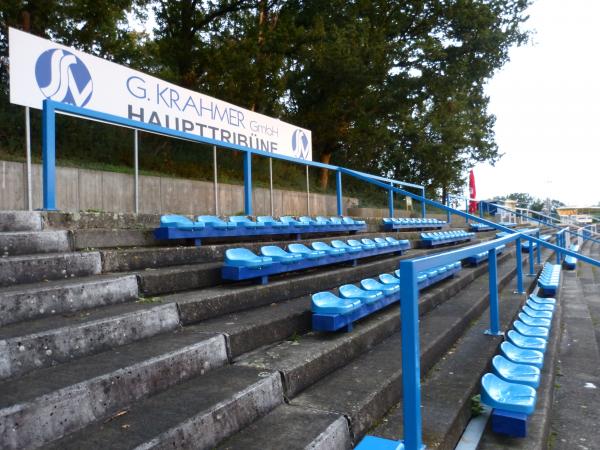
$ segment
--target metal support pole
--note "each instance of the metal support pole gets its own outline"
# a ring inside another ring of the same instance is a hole
[[[306,179],[307,199],[307,215],[310,216],[310,197],[309,178],[309,167],[310,166],[306,165]]]
[[[136,128],[134,131],[134,209],[136,214],[140,213],[139,212],[139,162],[138,158],[139,144],[138,130]]]
[[[479,203],[478,201],[479,217],[483,218],[483,205],[481,201]]]
[[[245,214],[249,216],[253,214],[252,203],[252,154],[249,150],[244,153],[244,200]]]
[[[422,218],[425,218],[426,216],[426,205],[424,201],[422,201],[421,204],[421,214]],[[422,196],[424,200],[425,198],[425,187],[423,187],[422,190]]]
[[[488,252],[489,280],[490,317],[490,329],[486,331],[486,334],[498,336],[503,334],[500,330],[498,294],[497,260],[496,248],[492,248]]]
[[[465,213],[469,214],[469,200],[467,199],[465,199]],[[468,217],[465,217],[465,221],[467,225],[469,222],[469,221]]]
[[[342,189],[342,174],[340,170],[336,171],[336,193],[337,215],[339,216],[343,216],[343,212]]]
[[[273,175],[272,158],[269,158],[269,173],[270,193],[270,208],[271,216],[274,216],[274,207],[273,186]]]
[[[541,263],[541,247],[540,245],[536,245],[536,250],[537,250],[536,254],[537,264],[540,265]],[[540,234],[539,229],[536,233],[537,240],[538,239],[540,239]]]
[[[522,249],[521,240],[519,237],[516,241],[516,254],[517,276],[517,294],[524,294],[523,283],[522,257],[522,252],[521,254]]]
[[[447,223],[450,224],[451,222],[451,214],[449,210],[447,210]],[[450,207],[450,197],[447,193],[446,198],[446,206]]]
[[[388,189],[388,201],[389,217],[392,218],[394,217],[394,193],[392,189]]]
[[[529,244],[529,250],[528,248],[529,256],[529,276],[531,277],[535,276],[534,271],[534,251],[533,246],[534,244],[530,239]]]
[[[42,139],[42,150],[43,166],[42,170],[43,176],[43,209],[49,211],[56,210],[56,206],[55,189],[56,185],[55,172],[55,113],[54,108],[48,107],[45,100],[42,115],[42,128],[43,132]]]
[[[416,278],[417,274],[411,261],[404,261],[400,262],[401,310],[402,366],[403,400],[403,414],[404,448],[408,450],[422,450],[422,429],[420,383],[420,359],[418,290]]]
[[[218,178],[217,155],[217,147],[213,145],[213,169],[214,189],[213,187],[214,193],[214,203],[215,215],[218,216],[219,214],[219,197]]]
[[[26,168],[27,176],[26,174],[27,192],[27,210],[32,211],[33,210],[32,195],[32,186],[31,163],[31,144],[30,121],[30,108],[25,106],[25,127],[26,149]]]
[[[560,247],[563,246],[562,241],[563,234],[557,234],[557,240],[556,244]],[[561,260],[561,255],[560,251],[556,251],[555,253],[556,257],[556,264],[560,264]]]

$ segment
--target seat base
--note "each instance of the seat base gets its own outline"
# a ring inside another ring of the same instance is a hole
[[[391,440],[375,436],[365,436],[359,444],[355,448],[355,450],[404,450],[404,445],[403,441],[399,441]],[[425,446],[422,447],[424,450]]]
[[[513,412],[501,409],[494,409],[492,413],[491,420],[492,431],[512,437],[527,437],[527,415],[523,413]]]

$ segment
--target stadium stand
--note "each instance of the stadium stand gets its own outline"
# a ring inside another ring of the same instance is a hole
[[[444,245],[449,244],[453,244],[472,240],[474,233],[467,232],[463,230],[459,230],[455,231],[433,232],[427,232],[421,233],[421,244],[425,247],[431,247]]]
[[[397,230],[420,229],[441,229],[447,222],[432,218],[383,218],[383,229],[388,231]]]

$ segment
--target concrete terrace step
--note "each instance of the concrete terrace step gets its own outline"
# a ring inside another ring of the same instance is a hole
[[[63,253],[6,257],[7,258],[0,258],[0,287],[9,286],[17,284],[35,283],[41,281],[62,279],[99,274],[101,271],[101,261],[99,252],[76,252],[74,253]]]
[[[160,335],[68,363],[30,373],[16,380],[11,380],[0,383],[0,440],[2,447],[11,449],[36,447],[78,430],[94,421],[103,420],[140,399],[160,392],[172,386],[221,366],[227,363],[227,353],[223,336],[187,330],[180,330],[173,333]]]
[[[31,320],[53,315],[73,313],[77,311],[135,300],[138,296],[138,286],[136,277],[132,275],[101,275],[92,277],[80,278],[69,280],[62,280],[15,286],[8,288],[0,289],[0,326],[27,320]]]
[[[286,396],[293,397],[323,377],[346,364],[397,331],[400,326],[398,305],[391,305],[382,311],[356,323],[352,333],[309,333],[303,336],[252,352],[241,357],[237,364],[269,370],[277,370],[282,374]],[[452,280],[447,280],[436,287],[422,293],[420,297],[420,315],[426,314],[437,306],[449,300],[456,293],[468,285],[470,290],[477,289],[477,284],[486,284],[485,276],[481,276],[485,270],[481,267],[473,269],[466,269]]]
[[[71,251],[71,247],[69,235],[68,231],[18,231],[16,232],[8,232],[0,233],[0,256],[5,257],[9,256],[34,254],[41,253],[58,253]]]
[[[43,221],[42,216],[39,212],[27,211],[0,211],[0,232],[21,231],[40,231],[43,227]]]
[[[308,295],[321,290],[333,289],[345,283],[357,282],[362,279],[397,269],[399,260],[432,253],[437,250],[412,250],[401,256],[380,257],[367,260],[354,267],[349,267],[342,264],[275,277],[266,285],[254,285],[246,283],[235,283],[164,296],[163,300],[177,302],[181,316],[183,324],[189,324],[220,315],[261,306],[289,299]],[[151,277],[144,288],[150,292],[161,287],[165,283],[170,283],[169,279],[158,270],[140,272],[139,277],[147,275]],[[176,285],[183,288],[186,279],[184,273],[173,269],[181,281]],[[190,271],[194,277],[194,270],[201,270],[191,266]],[[220,270],[220,266],[211,267],[211,270]],[[146,283],[146,279],[142,279],[142,284]],[[162,282],[163,276],[166,281]]]
[[[59,440],[47,447],[60,450],[90,448],[99,448],[115,450],[138,448],[150,449],[179,448],[212,449],[223,439],[255,421],[283,403],[281,380],[278,374],[245,367],[226,366],[180,384],[152,397],[137,402],[123,414],[109,421],[92,425],[72,435]]]
[[[282,405],[218,446],[218,450],[255,450],[274,449],[297,450],[343,450],[351,448],[347,419],[339,414],[315,410],[289,405]],[[295,424],[291,429],[290,424]]]
[[[66,362],[90,354],[101,352],[110,348],[176,329],[179,325],[179,317],[175,303],[159,304],[146,304],[130,303],[109,306],[90,310],[70,316],[56,316],[10,325],[0,328],[0,379],[20,375],[36,369]]]

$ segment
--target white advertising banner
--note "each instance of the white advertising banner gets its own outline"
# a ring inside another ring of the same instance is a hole
[[[41,109],[43,100],[48,99],[155,125],[216,140],[226,145],[231,144],[312,161],[312,144],[310,131],[281,121],[178,86],[140,72],[15,29],[9,28],[10,103]]]

